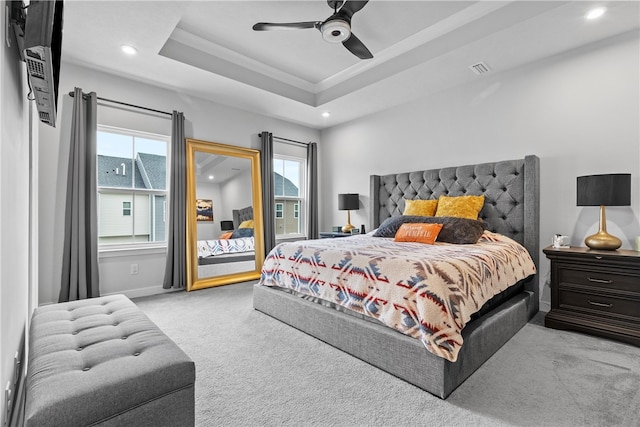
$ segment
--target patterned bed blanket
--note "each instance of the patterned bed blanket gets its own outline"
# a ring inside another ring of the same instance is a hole
[[[203,240],[198,241],[197,244],[198,257],[201,258],[223,254],[247,252],[255,250],[254,237],[241,237],[243,238],[225,239]]]
[[[463,343],[462,330],[471,317],[489,299],[519,281],[535,273],[535,266],[526,248],[506,236],[486,231],[477,243],[470,245],[458,245],[442,243],[430,244],[395,242],[390,238],[359,235],[342,238],[301,241],[278,244],[268,255],[263,265],[260,285],[285,288],[325,300],[377,319],[386,325],[407,335],[419,339],[431,353],[454,362]]]

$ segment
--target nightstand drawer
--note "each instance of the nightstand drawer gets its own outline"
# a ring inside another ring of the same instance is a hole
[[[640,299],[627,299],[615,297],[610,295],[594,294],[577,290],[560,289],[558,293],[558,308],[565,310],[569,310],[590,313],[606,313],[615,317],[622,318],[629,320],[640,320]]]
[[[565,283],[570,283],[626,291],[640,294],[640,276],[620,274],[602,269],[595,271],[584,268],[581,270],[563,267],[558,267],[558,281],[560,284]]]

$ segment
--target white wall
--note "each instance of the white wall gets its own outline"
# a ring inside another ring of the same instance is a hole
[[[223,202],[223,207],[226,213],[224,219],[228,219],[233,220],[233,210],[240,209],[253,205],[253,185],[250,165],[247,170],[239,173],[230,180],[221,185],[221,194]]]
[[[638,215],[640,211],[639,182],[640,163],[639,52],[638,33],[634,31],[585,48],[572,51],[508,72],[479,77],[476,82],[429,96],[414,102],[343,125],[322,132],[319,146],[321,231],[345,222],[345,213],[337,210],[337,193],[353,192],[360,193],[361,210],[351,212],[352,224],[369,226],[369,174],[382,174],[520,158],[528,154],[536,154],[541,160],[541,247],[549,246],[553,233],[571,235],[571,244],[583,246],[584,237],[597,231],[598,209],[589,207],[576,207],[576,176],[592,174],[622,172],[632,173],[632,207],[607,207],[608,231],[624,240],[623,248],[632,248],[632,239],[640,234]],[[548,283],[549,263],[541,252],[541,283]],[[549,307],[549,289],[546,285],[541,296],[543,307]]]
[[[196,225],[197,229],[197,240],[206,240],[217,239],[220,234],[220,223],[221,217],[224,216],[221,211],[224,207],[222,203],[221,189],[219,184],[207,183],[196,183],[196,199],[208,199],[212,200],[213,208],[214,221],[198,221]]]
[[[175,110],[184,112],[186,137],[252,148],[260,148],[258,133],[265,130],[286,138],[305,141],[319,139],[319,131],[240,110],[176,92],[169,88],[160,88],[141,82],[118,77],[69,63],[62,63],[60,93],[65,94],[80,86],[85,92],[95,91],[98,96],[169,112]],[[40,221],[39,225],[40,245],[39,303],[56,302],[58,297],[63,233],[63,209],[68,149],[68,138],[65,134],[71,107],[70,97],[66,95],[60,103],[61,109],[56,130],[40,125],[39,157],[48,161],[41,163],[39,185]],[[136,252],[100,255],[100,294],[124,293],[132,297],[162,292],[165,254],[163,250],[142,253]],[[170,120],[137,113],[128,113],[118,109],[98,106],[98,123],[156,133],[170,134]],[[140,266],[138,275],[129,275],[131,263],[136,263]]]
[[[0,419],[4,419],[5,409],[4,390],[8,383],[13,394],[17,391],[14,382],[14,356],[16,352],[25,356],[25,337],[31,310],[30,304],[29,251],[29,223],[30,201],[29,193],[30,173],[30,146],[29,105],[27,98],[28,89],[26,84],[24,63],[20,61],[15,45],[10,48],[5,44],[4,6],[1,12],[0,32],[2,39],[0,50],[0,198],[2,205],[0,213],[0,383],[2,394],[0,401]]]

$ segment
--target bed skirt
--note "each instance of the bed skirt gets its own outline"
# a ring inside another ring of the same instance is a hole
[[[528,322],[535,295],[527,291],[521,292],[480,318],[469,323],[463,330],[464,344],[455,363],[431,354],[419,340],[407,336],[388,327],[358,318],[266,286],[254,285],[253,304],[254,308],[327,343],[422,389],[444,399],[452,392]]]

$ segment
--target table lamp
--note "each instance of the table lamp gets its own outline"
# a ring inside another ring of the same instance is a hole
[[[607,233],[606,224],[605,206],[629,206],[631,193],[631,174],[605,174],[601,175],[593,175],[577,177],[577,206],[600,206],[599,232],[585,238],[585,245],[592,249],[603,250],[615,250],[619,248],[622,243],[620,239]]]
[[[339,210],[347,210],[347,224],[342,227],[342,232],[346,233],[350,233],[355,227],[350,223],[350,210],[359,210],[359,195],[356,193],[345,193],[338,195],[339,199],[338,198],[339,206]]]

